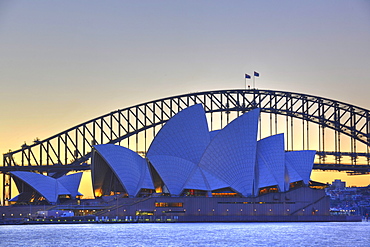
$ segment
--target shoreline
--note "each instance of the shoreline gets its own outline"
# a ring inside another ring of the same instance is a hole
[[[0,220],[0,225],[21,225],[44,224],[111,224],[134,223],[212,223],[254,223],[258,222],[263,223],[290,222],[369,222],[361,216],[243,216],[194,216],[150,217],[118,217],[113,218],[92,216],[83,216],[81,217],[55,218],[36,219],[22,218],[7,218]]]

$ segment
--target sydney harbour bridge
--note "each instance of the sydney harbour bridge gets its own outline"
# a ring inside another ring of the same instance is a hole
[[[238,116],[255,108],[261,108],[261,115],[258,139],[279,133],[285,133],[286,151],[301,150],[317,150],[314,169],[344,171],[353,175],[370,174],[370,114],[369,110],[346,103],[331,99],[293,92],[251,89],[242,90],[223,90],[192,93],[160,99],[114,111],[83,123],[43,140],[36,139],[32,144],[23,144],[20,149],[3,154],[3,163],[0,168],[3,178],[3,205],[7,205],[11,196],[12,180],[10,171],[28,171],[42,173],[57,178],[71,171],[89,170],[92,146],[100,144],[116,144],[124,146],[144,155],[154,137],[164,123],[181,110],[195,104],[202,104],[207,114],[210,130],[220,129]]]

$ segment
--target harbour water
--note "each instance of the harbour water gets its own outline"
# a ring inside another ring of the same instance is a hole
[[[161,223],[125,224],[74,224],[52,225],[6,225],[0,226],[0,246],[90,246],[188,246],[313,246],[359,246],[363,247],[370,246],[370,222],[346,222],[300,223],[295,223]]]

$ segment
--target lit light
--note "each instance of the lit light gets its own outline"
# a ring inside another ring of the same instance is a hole
[[[254,209],[255,212],[258,210]]]
[[[102,195],[102,190],[100,189],[98,189],[94,191],[95,196],[97,197],[101,197]]]
[[[161,187],[157,187],[156,189],[155,187],[155,192],[158,193],[162,193],[162,188]]]
[[[272,210],[273,209],[268,210],[271,212]]]
[[[243,211],[243,209],[240,209],[240,211]]]
[[[199,208],[198,211],[201,211]]]
[[[290,209],[287,209],[287,211],[290,211]]]

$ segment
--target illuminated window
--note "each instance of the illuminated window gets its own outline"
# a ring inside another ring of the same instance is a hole
[[[134,215],[139,216],[150,216],[154,215],[154,212],[152,211],[136,211],[136,214]]]
[[[212,197],[235,197],[239,195],[236,193],[212,193]]]
[[[303,181],[298,181],[290,183],[289,187],[290,189],[297,188],[305,186],[304,185]]]
[[[259,191],[259,195],[261,195],[269,193],[277,193],[278,191],[278,190],[277,186],[272,186],[270,187],[265,187],[260,189]]]
[[[155,207],[183,207],[183,203],[181,202],[156,202],[155,205]]]
[[[183,191],[182,196],[193,197],[207,197],[208,195],[207,191],[201,190],[189,189],[187,189]]]

